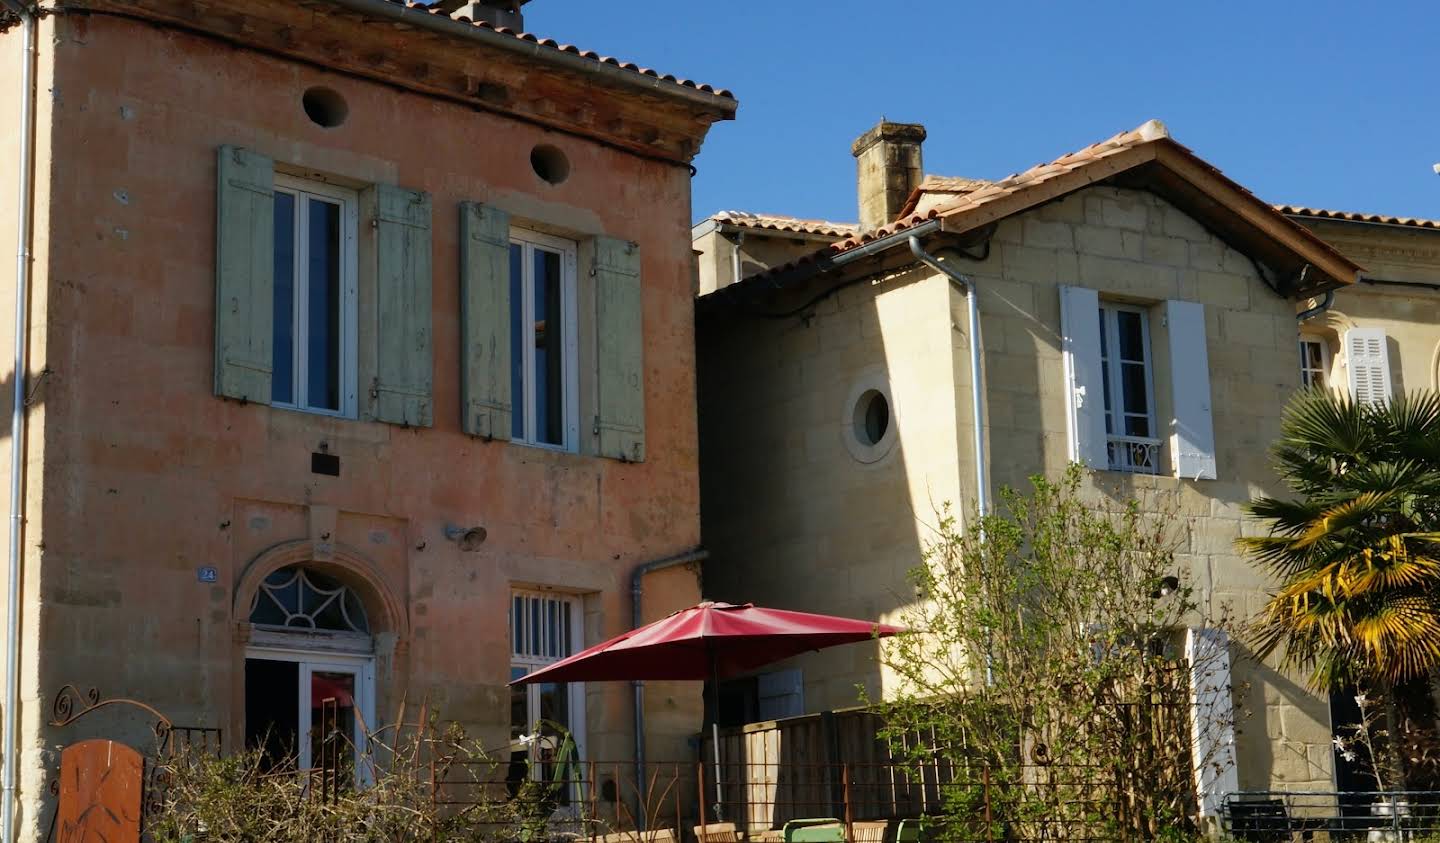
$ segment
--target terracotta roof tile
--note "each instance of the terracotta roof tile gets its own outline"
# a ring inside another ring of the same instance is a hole
[[[955,199],[935,205],[922,213],[903,213],[896,221],[874,230],[859,232],[785,264],[776,266],[745,279],[774,280],[779,276],[827,260],[877,239],[893,235],[933,219],[960,216],[991,203],[1110,157],[1147,144],[1163,141],[1182,151],[1197,164],[1235,188],[1244,198],[1263,208],[1273,208],[1171,138],[1164,124],[1157,120],[1151,120],[1140,126],[1051,161],[1038,164],[1026,170],[992,182],[964,179]],[[1303,227],[1291,221],[1292,225],[1318,246],[1349,262]],[[720,293],[742,285],[738,283],[715,292]]]
[[[447,18],[479,28],[486,29],[561,52],[573,54],[592,61],[612,65],[631,72],[729,99],[736,98],[729,90],[676,77],[672,75],[661,75],[658,71],[591,51],[583,51],[573,45],[561,44],[554,39],[544,38],[528,32],[518,32],[508,27],[496,26],[486,21],[475,21],[464,15],[451,17],[438,7],[426,2],[416,2],[412,0],[388,0],[386,1],[409,9]]]
[[[1430,229],[1440,229],[1440,220],[1401,217],[1324,209],[1318,209],[1293,205],[1274,205],[1276,210],[1289,216],[1317,219],[1331,219],[1352,222],[1362,222]]]
[[[734,210],[718,212],[710,217],[715,222],[747,228],[820,235],[841,238],[853,236],[858,232],[858,226],[854,224],[812,219],[805,219],[780,215],[767,215]]]

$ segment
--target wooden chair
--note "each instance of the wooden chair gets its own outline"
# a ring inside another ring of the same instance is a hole
[[[889,825],[888,821],[856,821],[851,824],[852,832],[852,843],[885,843],[886,835]]]
[[[744,843],[745,835],[738,830],[735,823],[725,822],[727,823],[712,823],[694,826],[694,835],[699,843]]]

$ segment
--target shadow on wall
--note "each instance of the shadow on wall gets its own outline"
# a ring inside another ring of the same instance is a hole
[[[925,499],[918,519],[911,490],[925,485],[916,472],[944,472],[953,476],[953,469],[926,461],[907,439],[928,414],[914,394],[914,347],[936,321],[902,323],[882,314],[878,301],[898,302],[917,314],[915,275],[876,284],[849,285],[792,318],[772,319],[738,312],[701,320],[697,337],[703,538],[712,555],[704,570],[705,598],[873,620],[894,620],[912,598],[907,573],[922,561],[922,537],[933,503]],[[801,690],[779,708],[738,705],[748,719],[842,708],[858,704],[857,685],[878,693],[882,687],[878,644],[865,642],[810,654],[761,670],[766,675],[798,668],[802,674]],[[857,415],[857,405],[884,394],[887,405]],[[932,332],[931,346],[948,342],[948,326]],[[813,287],[792,294],[801,304],[818,294]],[[772,301],[764,310],[780,314],[794,304]],[[897,329],[911,348],[895,349]],[[912,397],[913,411],[902,409]]]
[[[1273,787],[1313,787],[1328,789],[1333,787],[1333,754],[1329,735],[1330,713],[1327,698],[1313,693],[1273,667],[1260,661],[1243,642],[1234,642],[1237,681],[1246,681],[1245,686],[1235,688],[1236,731],[1238,784],[1241,790],[1267,790]]]

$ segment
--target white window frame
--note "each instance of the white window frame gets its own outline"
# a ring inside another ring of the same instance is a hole
[[[272,406],[332,417],[355,418],[357,413],[358,232],[358,192],[346,188],[278,173],[274,176],[274,191],[296,197],[296,209],[294,254],[295,258],[293,314],[295,322],[293,360],[293,402],[272,401]],[[299,396],[308,396],[308,277],[301,272],[308,263],[308,214],[302,213],[307,196],[341,206],[341,303],[341,332],[338,360],[340,367],[340,408],[336,410],[299,404]]]
[[[557,451],[575,452],[579,447],[579,388],[577,274],[577,243],[573,241],[521,228],[511,228],[510,244],[522,246],[521,326],[534,326],[534,270],[533,253],[536,248],[561,254],[561,307],[563,319],[562,402],[564,441],[558,444],[537,441],[534,378],[534,341],[527,335],[520,343],[522,355],[522,395],[512,395],[512,403],[524,420],[524,429],[521,436],[512,436],[512,442]]]
[[[580,595],[567,592],[514,588],[510,591],[507,614],[511,669],[520,668],[527,674],[561,660],[562,657],[539,656],[519,653],[514,640],[516,624],[514,616],[515,597],[533,599],[562,601],[570,613],[570,630],[569,653],[573,655],[583,649],[583,602]],[[577,759],[585,759],[585,682],[571,682],[567,684],[571,735],[576,745]],[[523,686],[527,691],[527,727],[533,726],[540,709],[540,682]],[[522,624],[522,634],[531,635],[527,618]],[[546,626],[542,616],[542,627]]]
[[[297,747],[297,761],[301,769],[312,769],[314,765],[309,737],[314,724],[312,720],[311,675],[316,671],[348,673],[355,675],[355,704],[357,711],[352,739],[355,753],[355,784],[362,787],[370,782],[370,772],[365,764],[368,737],[364,732],[366,724],[374,723],[375,675],[375,661],[373,655],[349,654],[332,650],[290,648],[280,644],[276,646],[250,646],[246,648],[245,658],[297,663],[299,672]]]
[[[1116,432],[1106,432],[1110,470],[1131,473],[1160,474],[1160,451],[1163,441],[1158,435],[1156,419],[1154,377],[1154,359],[1149,322],[1151,314],[1147,308],[1102,300],[1099,304],[1100,317],[1103,321],[1104,337],[1102,361],[1102,375],[1109,385],[1112,407],[1105,408],[1105,419],[1109,428]],[[1122,365],[1120,359],[1118,320],[1115,313],[1128,312],[1138,314],[1140,319],[1146,394],[1146,411],[1150,436],[1138,437],[1126,435],[1124,421],[1126,414],[1124,407]],[[1148,449],[1150,466],[1135,462],[1131,455],[1117,460],[1117,451],[1120,447],[1129,455],[1137,448]],[[1104,397],[1103,392],[1100,398],[1103,405]]]
[[[1307,374],[1318,374],[1318,380],[1311,382],[1308,386],[1315,386],[1328,387],[1330,382],[1331,365],[1328,341],[1323,337],[1311,334],[1302,334],[1299,338],[1300,368],[1301,384],[1302,388],[1308,387],[1305,381]],[[1305,346],[1308,344],[1318,345],[1320,352],[1321,367],[1317,373],[1306,365],[1307,357]]]

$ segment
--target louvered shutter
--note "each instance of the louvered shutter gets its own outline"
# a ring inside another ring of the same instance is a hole
[[[271,401],[273,362],[274,264],[274,220],[273,162],[262,154],[232,146],[222,146],[218,154],[216,272],[215,393],[220,396],[265,404]]]
[[[1215,479],[1217,470],[1215,453],[1204,307],[1198,303],[1172,300],[1165,303],[1166,324],[1168,329],[1174,421],[1171,444],[1176,476],[1185,479]]]
[[[598,414],[595,427],[599,437],[598,449],[601,456],[634,462],[643,461],[645,456],[645,422],[644,417],[642,307],[640,276],[640,252],[637,244],[609,237],[597,237],[595,241],[595,294],[597,302],[598,368]]]
[[[1346,333],[1345,337],[1348,377],[1351,395],[1357,403],[1388,403],[1391,396],[1391,381],[1387,339],[1383,330],[1371,328],[1353,328]]]
[[[1099,304],[1097,291],[1084,288],[1062,285],[1060,291],[1063,359],[1067,386],[1066,398],[1069,439],[1069,459],[1095,469],[1107,469],[1109,464],[1106,444],[1103,373],[1101,364]]]
[[[374,371],[372,383],[362,385],[368,399],[367,416],[375,420],[412,426],[433,425],[432,386],[433,368],[431,287],[432,283],[431,202],[428,194],[387,185],[374,187],[376,278],[376,320],[369,340],[374,346]]]
[[[504,440],[510,439],[512,412],[510,357],[510,274],[509,215],[498,208],[467,202],[460,207],[461,368],[462,430],[471,435]]]

